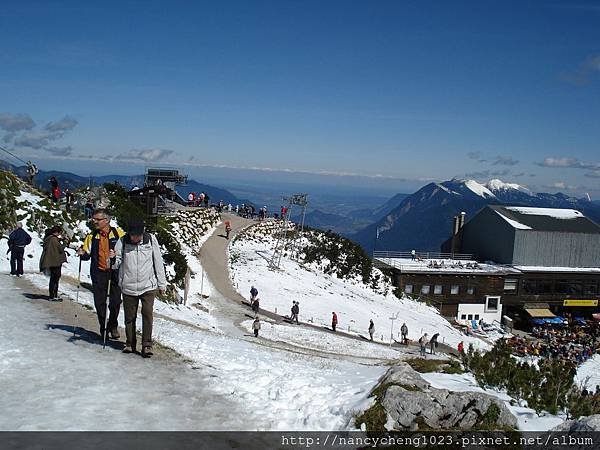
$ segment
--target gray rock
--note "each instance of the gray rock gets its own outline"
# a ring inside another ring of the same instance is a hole
[[[475,392],[452,392],[445,389],[439,389],[433,388],[415,371],[407,364],[403,363],[389,369],[382,380],[382,384],[393,384],[387,389],[382,401],[382,405],[395,424],[394,428],[401,430],[413,430],[418,428],[419,423],[426,428],[439,429],[462,429],[467,430],[472,428],[482,421],[483,417],[492,405],[496,405],[500,412],[496,424],[500,426],[517,427],[517,420],[510,412],[504,403],[496,398],[486,394]]]
[[[600,414],[584,417],[578,420],[572,420],[566,421],[559,425],[553,428],[551,431],[581,432],[582,431],[600,431]]]
[[[422,378],[419,374],[406,363],[402,363],[395,366],[391,367],[383,378],[381,383],[388,383],[409,386],[421,389],[426,389],[430,387],[429,383]]]

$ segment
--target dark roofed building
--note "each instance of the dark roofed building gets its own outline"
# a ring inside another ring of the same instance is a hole
[[[600,226],[576,210],[511,206],[488,205],[481,210],[454,235],[442,245],[442,251],[447,251],[473,254],[477,260],[522,266],[567,267],[571,268],[584,267],[600,267]]]

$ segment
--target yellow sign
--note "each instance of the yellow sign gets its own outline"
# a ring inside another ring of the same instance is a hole
[[[598,300],[581,300],[569,299],[565,299],[563,302],[563,306],[582,307],[594,307],[598,306]]]

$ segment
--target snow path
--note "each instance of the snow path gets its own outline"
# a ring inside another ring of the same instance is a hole
[[[72,340],[71,321],[54,317],[42,309],[62,305],[24,300],[22,294],[28,289],[14,290],[15,283],[25,285],[28,281],[1,276],[0,289],[6,297],[0,308],[0,340],[8,344],[2,348],[0,378],[7,381],[11,394],[3,397],[0,407],[9,407],[13,414],[0,420],[0,429],[111,430],[143,429],[156,430],[322,430],[347,428],[353,412],[365,403],[368,393],[387,368],[313,356],[257,345],[265,341],[245,334],[241,340],[157,317],[154,322],[154,338],[190,359],[192,367],[179,359],[173,361],[154,358],[149,361],[134,355],[127,355],[81,339]],[[117,419],[96,420],[97,415],[106,416],[106,410],[115,410]],[[97,379],[109,380],[113,374],[118,374],[118,382],[98,384]],[[91,329],[95,331],[94,312],[85,311],[90,317]],[[120,420],[124,408],[129,414],[128,420]],[[57,325],[48,330],[46,324]],[[150,390],[147,385],[149,378],[152,383]]]
[[[231,399],[206,390],[210,376],[206,370],[195,370],[178,360],[146,360],[134,355],[126,355],[117,350],[77,338],[73,339],[71,329],[42,305],[25,299],[23,290],[15,286],[14,280],[2,274],[0,281],[3,299],[0,303],[0,377],[3,391],[0,403],[0,430],[177,430],[245,428],[249,425],[243,414],[243,408]]]

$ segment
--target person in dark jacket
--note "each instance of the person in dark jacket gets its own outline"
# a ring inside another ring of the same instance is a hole
[[[118,318],[121,302],[121,293],[118,283],[118,272],[111,269],[111,258],[114,258],[114,249],[117,241],[125,234],[122,229],[109,226],[111,217],[106,209],[98,208],[92,213],[92,218],[96,231],[87,235],[82,246],[78,250],[78,255],[85,261],[90,260],[90,276],[92,280],[92,285],[94,300],[100,331],[100,335],[104,340],[105,332],[111,339],[120,339],[118,328]],[[106,325],[106,304],[108,293],[108,283],[111,279],[110,297],[108,306],[109,312],[108,322]]]
[[[439,333],[435,333],[432,337],[429,343],[430,343],[430,352],[432,355],[435,354],[435,349],[437,348],[438,342]]]
[[[256,314],[259,312],[260,306],[260,302],[258,297],[256,297],[252,303],[252,309],[255,314]]]
[[[250,293],[250,301],[253,302],[254,300],[258,295],[258,290],[253,286],[251,286]]]
[[[74,198],[73,193],[71,192],[69,188],[67,188],[64,193],[65,195],[65,207],[67,212],[71,212],[71,208]]]
[[[299,324],[298,318],[299,310],[299,302],[295,301],[294,300],[293,305],[291,311],[292,313],[292,317],[291,319],[292,323],[295,319],[296,324]]]
[[[61,275],[62,264],[66,262],[65,247],[61,235],[62,229],[58,226],[54,226],[47,231],[43,244],[43,251],[40,260],[40,271],[46,272],[50,275],[49,288],[49,301],[63,301],[58,295],[59,282]]]
[[[22,229],[22,223],[18,222],[15,229],[10,233],[8,241],[8,250],[11,255],[10,257],[11,275],[19,277],[23,275],[23,262],[24,250],[27,245],[31,243],[31,236],[26,231]]]
[[[375,330],[375,328],[373,320],[371,318],[370,323],[368,330],[370,336],[370,340],[373,341],[373,337]]]
[[[337,316],[335,312],[332,312],[332,321],[331,326],[333,331],[335,332],[336,330],[337,325],[338,321]]]
[[[401,340],[402,344],[407,345],[408,345],[408,328],[405,322],[403,324],[401,327],[401,334],[402,338]]]

